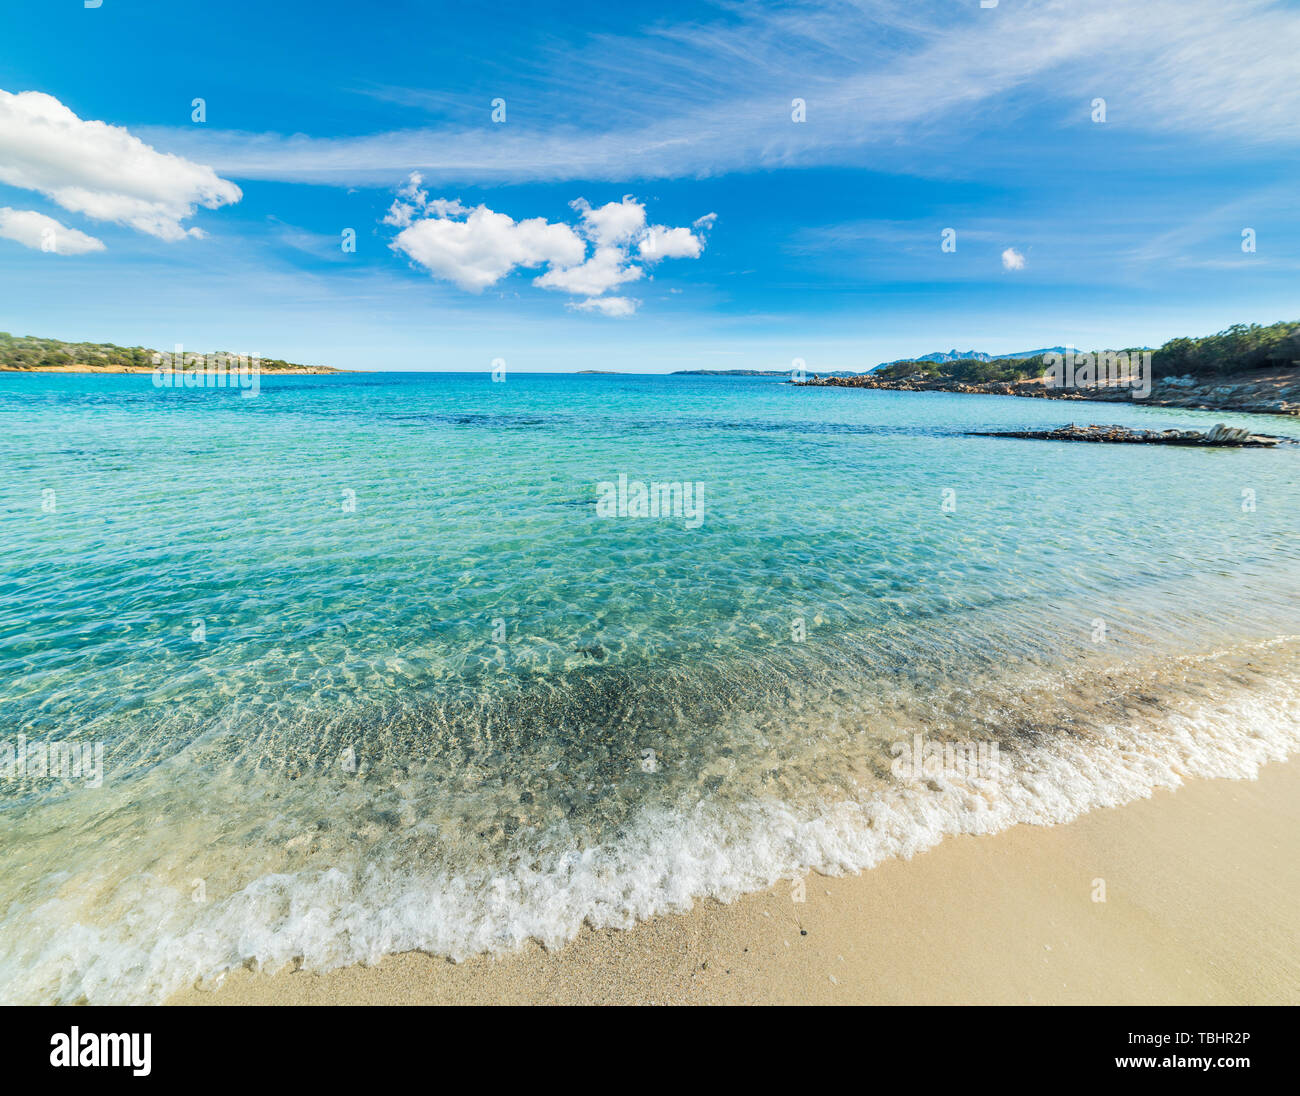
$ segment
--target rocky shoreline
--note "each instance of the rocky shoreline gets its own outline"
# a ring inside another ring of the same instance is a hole
[[[1091,424],[1085,427],[1071,423],[1064,427],[1047,430],[1001,431],[968,431],[968,436],[1035,439],[1059,441],[1076,441],[1096,443],[1141,444],[1247,448],[1274,447],[1285,440],[1274,436],[1253,434],[1247,430],[1219,424],[1205,432],[1190,430],[1136,430],[1116,425]]]
[[[1293,370],[1281,374],[1225,376],[1209,380],[1185,376],[1159,378],[1153,382],[1150,397],[1138,400],[1128,386],[1094,387],[1083,389],[1050,388],[1040,379],[970,383],[916,376],[886,380],[867,374],[850,377],[813,377],[807,380],[789,382],[797,387],[820,386],[877,389],[897,391],[932,391],[1100,402],[1132,402],[1152,406],[1267,414],[1300,415],[1300,375]]]

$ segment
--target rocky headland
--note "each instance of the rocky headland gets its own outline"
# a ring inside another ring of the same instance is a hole
[[[855,375],[818,375],[790,382],[799,387],[845,387],[902,391],[932,391],[1100,402],[1132,402],[1153,406],[1300,416],[1300,323],[1284,321],[1268,325],[1236,325],[1209,337],[1171,339],[1158,349],[1134,348],[1116,352],[1100,351],[1079,355],[1069,350],[1067,369],[1058,350],[1031,355],[973,359],[968,356],[931,355],[926,358],[897,362]]]
[[[1300,374],[1294,369],[1262,376],[1257,373],[1220,376],[1207,379],[1185,375],[1155,379],[1149,397],[1139,399],[1130,386],[1100,386],[1084,388],[1052,388],[1041,377],[1015,381],[969,382],[920,374],[896,378],[878,378],[869,373],[852,377],[812,377],[805,381],[791,381],[797,386],[826,386],[908,391],[934,391],[1102,402],[1132,402],[1155,406],[1291,415],[1300,415]]]

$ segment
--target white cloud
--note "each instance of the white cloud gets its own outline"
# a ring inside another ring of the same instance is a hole
[[[558,289],[570,293],[593,297],[627,282],[640,279],[643,275],[643,269],[627,262],[628,257],[625,249],[614,247],[597,247],[592,256],[580,265],[561,269],[553,269],[535,279],[534,284],[540,287]]]
[[[458,200],[435,199],[426,203],[425,208],[434,215],[438,217],[457,217],[465,215],[470,212],[470,208],[465,206]]]
[[[668,258],[697,258],[704,248],[704,239],[683,227],[670,228],[662,225],[650,226],[639,242],[639,255],[645,262],[655,262]]]
[[[578,198],[569,204],[581,214],[583,232],[599,247],[620,245],[628,242],[644,228],[646,221],[645,207],[630,195],[625,195],[621,202],[611,202],[594,210],[584,198]]]
[[[1025,258],[1020,252],[1013,248],[1009,247],[1002,252],[1001,257],[1002,266],[1005,270],[1012,271],[1018,271],[1024,269],[1025,265]]]
[[[214,208],[241,200],[240,188],[220,177],[210,168],[175,155],[158,152],[120,126],[82,119],[51,95],[35,92],[11,93],[0,90],[0,182],[41,193],[65,209],[94,219],[119,223],[168,241],[203,235],[198,228],[185,228],[181,222],[193,216],[197,206]]]
[[[0,207],[0,237],[11,239],[27,247],[56,254],[71,255],[104,250],[105,246],[102,241],[74,229],[68,228],[52,218],[35,211],[16,210],[8,207]]]
[[[635,312],[639,302],[625,297],[615,296],[588,299],[581,301],[568,303],[569,308],[580,311],[596,311],[606,316],[613,317],[619,317],[631,315]]]
[[[481,205],[469,212],[465,221],[437,215],[410,221],[390,244],[436,276],[453,282],[465,290],[477,293],[503,278],[517,267],[534,267],[545,264],[564,266],[580,262],[585,252],[585,245],[569,225],[535,218],[517,222],[510,217]]]
[[[458,200],[436,199],[430,201],[427,191],[422,188],[423,178],[419,172],[412,172],[407,181],[397,191],[398,196],[392,204],[382,221],[386,224],[404,228],[409,226],[418,213],[423,212],[439,218],[454,218],[466,215],[471,211]]]
[[[569,204],[580,215],[576,226],[537,218],[518,222],[481,204],[470,211],[457,199],[429,199],[420,174],[413,172],[382,220],[401,230],[389,245],[437,276],[476,294],[520,268],[548,267],[532,284],[587,298],[569,307],[611,315],[630,315],[639,303],[623,297],[602,297],[606,292],[644,277],[646,272],[630,252],[637,247],[641,263],[670,258],[696,258],[704,251],[705,239],[688,229],[658,225],[646,229],[645,205],[630,195],[595,209],[581,196]],[[711,227],[717,216],[711,213],[693,222],[698,229]]]
[[[421,189],[422,175],[418,172],[412,172],[406,183],[399,187],[397,192],[398,196],[394,201],[383,219],[383,223],[402,228],[409,227],[415,214],[426,207],[428,200],[427,192]]]

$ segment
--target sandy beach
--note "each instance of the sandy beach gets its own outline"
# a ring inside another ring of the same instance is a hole
[[[1264,767],[1258,780],[1201,780],[1056,827],[1017,826],[992,836],[954,836],[909,861],[892,860],[858,876],[807,878],[803,903],[788,884],[726,904],[699,902],[690,914],[659,918],[628,931],[585,931],[556,953],[532,945],[506,958],[477,958],[459,965],[416,952],[331,972],[234,973],[217,990],[186,990],[171,999],[176,1004],[666,1004],[999,1003],[1197,1004],[1300,1003],[1300,856],[1300,764],[1294,760]]]

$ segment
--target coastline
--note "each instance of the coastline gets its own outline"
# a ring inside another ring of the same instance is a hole
[[[1292,371],[1265,376],[1228,376],[1189,386],[1158,379],[1148,397],[1137,400],[1128,385],[1099,386],[1087,389],[1050,388],[1042,377],[1020,381],[1000,381],[970,383],[947,379],[926,380],[918,378],[880,379],[867,374],[849,377],[828,376],[788,382],[795,387],[834,387],[916,392],[941,392],[1102,403],[1127,402],[1146,406],[1243,413],[1300,416],[1300,381]]]
[[[0,366],[0,373],[15,373],[28,374],[32,373],[97,375],[112,374],[151,374],[155,372],[155,366],[96,366],[79,364],[67,366],[46,366],[27,368]],[[320,375],[358,372],[327,367],[304,366],[291,368],[262,368],[261,373],[268,375]]]
[[[417,952],[388,957],[374,967],[352,966],[329,972],[232,973],[217,990],[188,989],[170,997],[171,1004],[567,1004],[1092,1003],[1191,1004],[1300,1003],[1300,952],[1295,912],[1300,900],[1300,760],[1264,765],[1257,779],[1200,779],[1055,826],[1018,825],[988,836],[953,836],[908,860],[891,859],[860,875],[806,878],[806,901],[795,903],[790,882],[725,904],[699,901],[689,913],[658,917],[627,930],[583,930],[577,939],[554,953],[532,943],[503,958],[478,957],[459,964]],[[1106,901],[1093,900],[1103,879]]]

